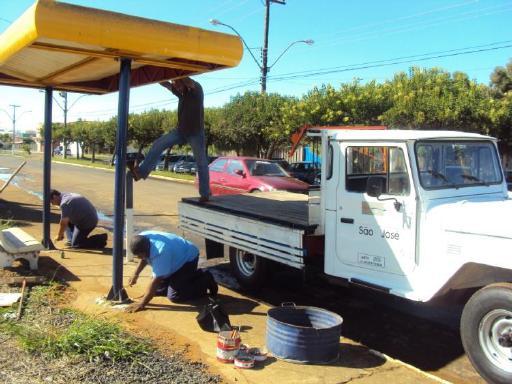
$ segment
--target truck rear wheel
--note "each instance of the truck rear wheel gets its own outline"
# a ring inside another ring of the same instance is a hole
[[[501,283],[487,286],[476,292],[465,305],[461,320],[461,337],[464,348],[472,364],[484,379],[491,383],[512,383],[512,284]]]
[[[265,281],[267,272],[267,261],[263,258],[254,255],[248,252],[237,249],[230,246],[229,253],[231,270],[241,285],[246,289],[255,290],[261,287]]]

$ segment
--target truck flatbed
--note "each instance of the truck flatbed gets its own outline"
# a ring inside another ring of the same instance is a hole
[[[307,254],[304,242],[304,235],[313,234],[317,225],[308,224],[308,195],[281,191],[248,194],[215,196],[207,203],[200,203],[197,198],[184,198],[178,205],[180,217],[180,227],[184,230],[221,244],[226,245],[259,256],[292,266],[300,269],[304,267],[304,258]]]
[[[233,214],[243,217],[303,230],[307,233],[313,233],[316,227],[308,222],[308,196],[304,194],[281,191],[271,191],[273,192],[252,193],[248,194],[228,195],[213,196],[208,203],[200,203],[198,198],[183,198],[182,201],[189,204],[196,205],[212,210]]]

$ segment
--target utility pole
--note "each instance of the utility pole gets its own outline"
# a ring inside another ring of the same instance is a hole
[[[265,8],[264,31],[264,38],[262,52],[261,80],[261,92],[262,94],[266,93],[266,87],[268,68],[268,36],[269,32],[270,12],[270,7],[271,3],[281,4],[282,5],[286,5],[285,0],[265,0]]]
[[[11,105],[13,104],[9,105],[13,108],[13,116],[12,121],[13,125],[12,138],[11,151],[12,149],[12,155],[14,155],[15,136],[15,132],[16,116],[16,108],[17,108],[21,107],[18,105]]]
[[[64,102],[64,107],[62,108],[64,115],[64,132],[67,132],[67,120],[68,106],[67,99],[68,101],[67,95],[68,97],[67,92],[63,91],[58,94],[63,98]],[[64,142],[64,159],[68,158],[67,157],[67,144],[65,140]]]

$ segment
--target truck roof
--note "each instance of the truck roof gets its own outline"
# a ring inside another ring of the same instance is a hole
[[[473,133],[457,131],[435,130],[396,130],[393,129],[389,130],[328,130],[328,134],[335,139],[346,141],[356,140],[379,141],[404,141],[415,140],[436,139],[440,140],[451,139],[490,140],[497,140],[494,138],[489,136]],[[309,131],[314,135],[315,131],[314,128]]]

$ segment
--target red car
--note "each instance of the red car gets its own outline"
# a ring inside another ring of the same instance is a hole
[[[307,192],[309,185],[292,177],[279,165],[271,160],[249,157],[219,157],[209,165],[210,187],[212,195],[235,194],[250,192],[259,192],[277,190],[285,190],[295,192]]]

